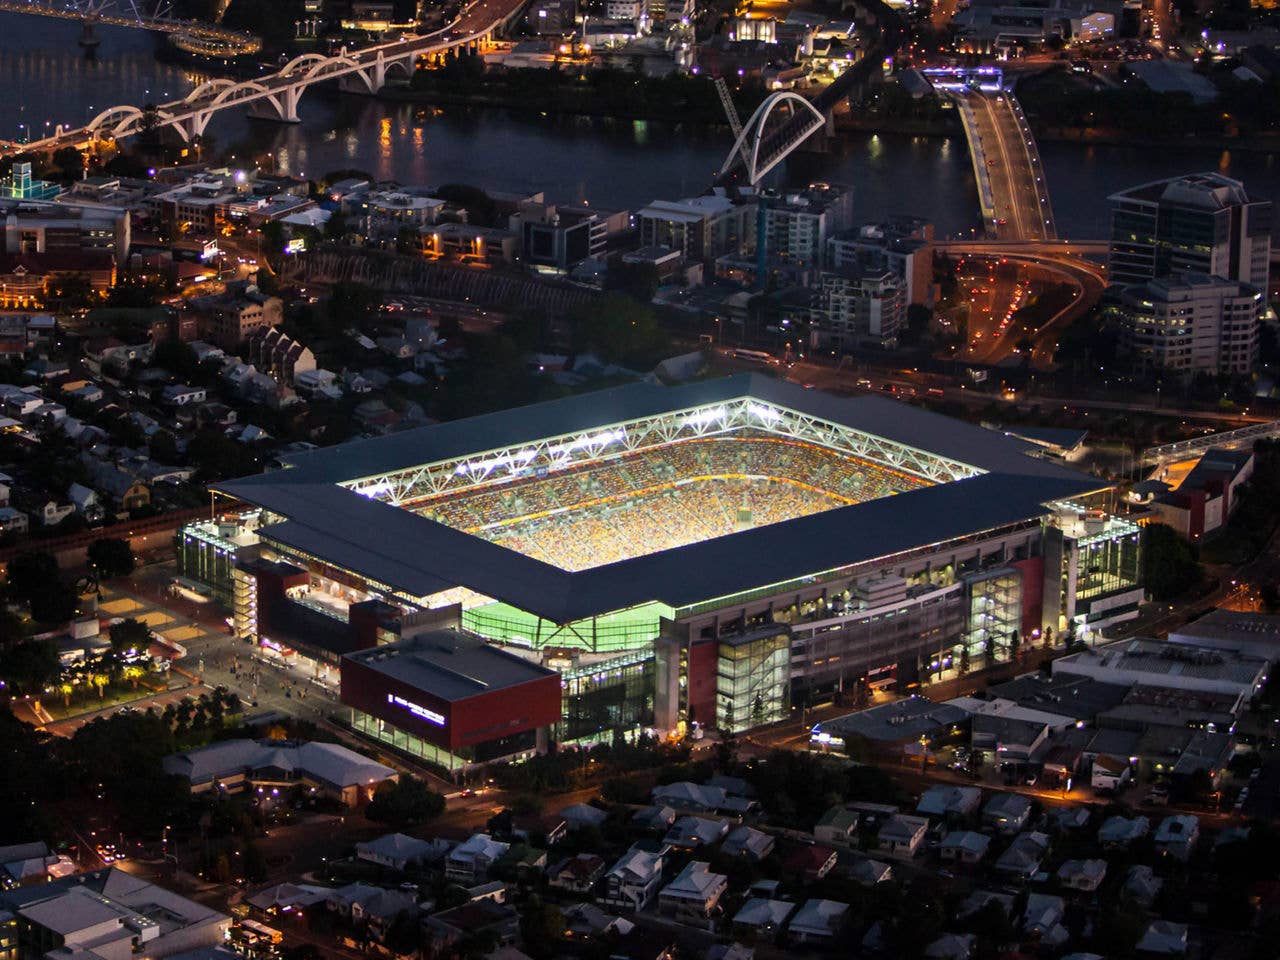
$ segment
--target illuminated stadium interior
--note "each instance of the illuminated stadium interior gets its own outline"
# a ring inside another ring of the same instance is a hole
[[[929,480],[802,440],[777,437],[758,430],[746,429],[731,433],[681,440],[634,453],[589,460],[531,476],[507,476],[460,494],[446,494],[403,505],[424,516],[568,570],[580,570],[878,498],[929,485]]]
[[[1011,524],[1038,522],[1047,502],[1092,491],[1097,481],[1028,454],[1031,443],[876,397],[835,398],[767,377],[741,376],[672,387],[637,384],[288,456],[279,470],[216,485],[218,491],[262,512],[256,533],[263,556],[310,570],[312,597],[327,591],[339,605],[381,596],[404,608],[426,610],[460,604],[463,628],[495,641],[537,649],[578,647],[597,652],[640,650],[655,641],[661,622],[843,578],[859,566]]]

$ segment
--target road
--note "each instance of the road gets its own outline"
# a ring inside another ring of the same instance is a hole
[[[430,34],[405,34],[394,39],[349,51],[344,47],[337,56],[301,55],[275,73],[239,83],[222,77],[202,83],[184,98],[159,104],[154,109],[165,127],[179,129],[186,141],[201,136],[210,117],[220,110],[241,106],[266,110],[261,117],[295,123],[298,100],[310,85],[334,79],[367,78],[361,92],[372,92],[372,84],[383,82],[382,66],[390,61],[412,62],[472,44],[483,45],[492,33],[513,18],[528,0],[476,0],[464,8],[457,19]],[[116,140],[139,133],[147,121],[143,110],[138,105],[121,104],[105,110],[87,125],[69,130],[59,126],[54,135],[23,144],[0,141],[0,156],[32,152],[50,152],[68,145],[85,150],[101,140]],[[378,79],[368,79],[372,70]]]
[[[992,190],[995,223],[990,225],[989,233],[1002,240],[1052,240],[1057,237],[1047,190],[1034,141],[1020,107],[1011,93],[986,94],[974,92],[965,96],[971,106],[977,137],[978,156],[975,163],[985,165]]]

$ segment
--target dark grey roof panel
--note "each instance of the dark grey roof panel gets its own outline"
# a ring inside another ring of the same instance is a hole
[[[222,483],[216,488],[236,496],[248,488],[277,483],[340,483],[551,437],[585,431],[678,410],[750,397],[986,470],[1045,476],[1076,475],[1062,466],[1025,455],[1037,447],[1030,441],[979,427],[880,396],[841,398],[760,374],[747,374],[674,387],[637,383],[302,453],[285,458],[290,469]]]
[[[1042,479],[1000,474],[986,474],[757,528],[582,571],[568,572],[415,514],[411,514],[340,489],[345,504],[329,497],[323,513],[264,528],[263,535],[417,596],[461,585],[561,624],[655,600],[677,607],[882,557],[1046,514],[1045,501],[1080,495],[1099,486],[1092,478]]]

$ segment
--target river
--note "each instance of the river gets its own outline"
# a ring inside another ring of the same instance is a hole
[[[302,123],[292,126],[249,120],[233,109],[216,116],[208,131],[217,146],[280,171],[315,177],[339,168],[361,168],[377,177],[415,184],[470,183],[498,192],[541,191],[552,201],[632,209],[654,199],[676,199],[703,191],[731,145],[727,129],[593,117],[531,116],[501,109],[448,108],[442,111],[313,89],[301,102]],[[74,22],[0,13],[0,90],[0,139],[21,139],[28,129],[38,136],[58,123],[80,125],[107,106],[178,98],[203,78],[154,57],[162,38],[137,30],[98,27],[101,44],[94,59],[87,59],[76,44],[80,30]],[[848,137],[841,153],[812,158],[778,174],[778,186],[790,175],[852,185],[857,217],[869,221],[897,212],[932,217],[940,235],[962,235],[978,226],[977,198],[964,139],[871,134]],[[1146,181],[1193,171],[1216,170],[1243,180],[1253,194],[1280,202],[1280,156],[1197,148],[1133,148],[1047,142],[1040,146],[1060,236],[1082,239],[1105,237],[1108,193]]]

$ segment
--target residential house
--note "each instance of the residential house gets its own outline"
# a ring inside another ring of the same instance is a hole
[[[513,907],[486,899],[469,902],[431,915],[425,920],[424,929],[430,950],[437,955],[446,953],[461,940],[476,936],[492,936],[498,946],[513,946],[519,938],[519,914]]]
[[[572,857],[564,858],[550,868],[548,872],[548,882],[551,887],[575,893],[584,894],[590,893],[604,874],[607,864],[601,857],[590,853],[581,853]]]
[[[712,872],[706,863],[694,861],[686,865],[673,881],[660,890],[658,902],[660,911],[683,923],[713,929],[720,899],[727,890],[729,880],[726,876]]]
[[[1037,873],[1050,847],[1050,841],[1047,835],[1035,832],[1027,832],[1018,835],[996,861],[993,867],[997,872],[1028,880]]]
[[[111,501],[118,510],[130,511],[147,507],[151,502],[151,494],[148,485],[133,475],[113,464],[96,462],[89,462],[89,467],[95,487]]]
[[[1154,844],[1157,851],[1163,855],[1184,862],[1188,860],[1199,835],[1199,821],[1195,816],[1187,814],[1167,816],[1160,824],[1154,835]]]
[[[1153,920],[1135,947],[1139,955],[1156,957],[1181,956],[1186,953],[1188,945],[1188,925],[1164,920]]]
[[[1068,834],[1075,833],[1083,829],[1088,825],[1090,818],[1090,811],[1084,807],[1068,807],[1055,810],[1050,815],[1051,828],[1057,833]]]
[[[533,814],[514,816],[512,824],[512,836],[533,844],[547,847],[554,846],[567,836],[568,824],[564,818],[552,815],[546,816]]]
[[[940,857],[945,861],[970,865],[978,863],[986,856],[991,840],[989,836],[971,831],[954,831],[947,834],[939,848]]]
[[[256,368],[283,383],[293,384],[299,374],[316,370],[317,364],[312,351],[285,333],[277,326],[260,328],[249,336],[247,344],[248,359]]]
[[[89,523],[101,522],[105,515],[105,511],[99,499],[97,492],[78,483],[72,483],[68,489],[68,496],[77,511]]]
[[[244,900],[250,909],[263,916],[278,916],[282,914],[298,914],[324,904],[329,899],[330,891],[328,887],[321,887],[311,883],[276,883],[274,887],[269,887]],[[378,887],[366,887],[366,890],[378,890]]]
[[[1163,885],[1163,881],[1155,875],[1153,870],[1150,866],[1142,865],[1135,865],[1130,867],[1126,875],[1124,883],[1121,889],[1121,896],[1145,908],[1151,908]]]
[[[927,818],[902,815],[892,815],[881,825],[878,837],[878,850],[888,855],[903,858],[913,857],[925,840],[929,824]]]
[[[1144,837],[1149,833],[1150,823],[1147,818],[1140,816],[1131,819],[1116,815],[1107,819],[1098,831],[1097,839],[1102,849],[1126,849],[1133,841]]]
[[[981,789],[974,787],[963,787],[948,785],[935,785],[924,792],[914,811],[919,815],[950,818],[962,818],[976,812],[981,804]]]
[[[643,909],[654,899],[662,879],[663,855],[632,848],[620,858],[605,875],[605,885],[602,900],[605,904],[635,911]]]
[[[851,880],[865,887],[869,887],[891,880],[893,875],[892,868],[889,864],[869,858],[861,858],[847,870],[847,874]]]
[[[7,535],[11,534],[16,535],[26,533],[30,524],[26,513],[9,506],[0,507],[0,534]]]
[[[607,913],[592,903],[577,903],[563,910],[564,933],[567,940],[579,942],[587,942],[605,937],[624,936],[630,933],[634,928],[634,923],[621,917]]]
[[[690,810],[704,812],[712,812],[723,808],[728,795],[724,789],[696,784],[687,781],[657,786],[652,790],[652,798],[655,803],[665,805],[677,810]]]
[[[1000,793],[990,799],[983,810],[983,822],[1003,834],[1010,835],[1017,833],[1025,826],[1030,817],[1032,806],[1031,799],[1016,793]]]
[[[641,808],[632,815],[631,824],[636,828],[650,833],[665,834],[671,827],[676,819],[675,811],[671,808],[664,805],[653,805]]]
[[[357,859],[385,866],[398,871],[404,871],[410,866],[429,860],[438,852],[433,842],[418,839],[399,833],[393,833],[356,845],[356,855]]]
[[[795,908],[795,904],[785,901],[760,898],[749,898],[732,919],[732,930],[735,935],[751,937],[757,939],[766,939],[775,937],[782,929],[787,919]]]
[[[808,899],[796,912],[788,924],[788,933],[791,939],[799,944],[822,944],[834,941],[844,924],[849,908],[847,904],[824,899]]]
[[[42,841],[31,842],[0,847],[0,886],[6,887],[34,883],[43,883],[64,872],[59,868],[63,865],[58,855],[52,853],[46,843]],[[70,866],[70,871],[74,872],[74,866]]]
[[[1061,865],[1057,874],[1060,885],[1065,888],[1082,892],[1095,892],[1101,884],[1107,872],[1107,862],[1101,859],[1087,859],[1083,860],[1068,860]]]
[[[775,838],[769,834],[744,825],[736,828],[729,832],[721,847],[721,852],[727,856],[740,857],[755,862],[763,861],[774,850]]]
[[[353,899],[350,903],[350,914],[353,924],[365,929],[371,938],[381,942],[396,918],[406,913],[416,917],[417,909],[416,897],[412,893],[400,890],[379,889],[377,892]]]
[[[841,847],[852,847],[857,843],[860,818],[858,813],[841,806],[833,806],[824,813],[812,831],[814,838],[820,842]]]
[[[339,914],[345,920],[351,919],[352,906],[362,901],[369,901],[385,889],[370,883],[356,882],[333,888],[316,888],[324,892],[324,903],[331,913]],[[252,899],[261,899],[261,892]],[[293,885],[281,883],[281,888]],[[281,902],[277,896],[275,902]]]
[[[672,826],[663,839],[664,843],[676,849],[693,850],[716,843],[727,834],[729,825],[726,821],[689,816],[681,816]]]
[[[824,878],[835,868],[838,859],[835,848],[815,844],[793,847],[783,858],[783,869],[785,874],[808,883],[812,883]]]
[[[207,389],[203,387],[197,387],[184,384],[171,384],[163,388],[160,401],[167,406],[180,407],[203,403],[207,398]]]
[[[589,804],[577,803],[558,811],[558,816],[566,822],[569,831],[575,831],[584,827],[600,827],[608,817],[606,812]]]
[[[492,867],[509,850],[509,844],[496,841],[486,834],[476,834],[452,850],[445,859],[445,875],[447,879],[462,883],[471,883],[485,878]]]
[[[1061,923],[1065,913],[1065,903],[1062,897],[1032,892],[1028,897],[1022,920],[1021,929],[1024,936],[1048,946],[1061,946],[1070,936]]]

